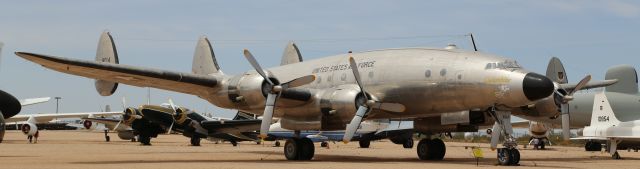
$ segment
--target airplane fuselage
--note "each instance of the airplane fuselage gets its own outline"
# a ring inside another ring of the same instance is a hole
[[[375,109],[367,117],[371,119],[396,118],[415,118],[435,116],[441,113],[470,110],[484,110],[494,105],[502,107],[516,107],[529,104],[541,97],[534,95],[542,92],[525,94],[523,87],[524,76],[533,76],[510,59],[481,53],[455,50],[416,48],[390,49],[340,55],[275,67],[267,70],[270,76],[283,82],[311,74],[316,76],[315,82],[298,87],[300,91],[289,99],[285,96],[277,102],[274,116],[301,121],[320,121],[323,114],[332,114],[346,120],[352,118],[357,107],[349,96],[356,96],[359,92],[348,62],[349,55],[355,58],[366,90],[370,96],[381,102],[399,103],[407,107],[404,112],[398,113]],[[265,98],[262,89],[265,84],[262,78],[254,70],[244,74],[235,76],[226,76],[221,82],[222,87],[203,98],[220,107],[245,111],[260,115],[263,111]],[[347,104],[337,105],[337,101],[343,101]],[[353,110],[332,112],[330,110]]]

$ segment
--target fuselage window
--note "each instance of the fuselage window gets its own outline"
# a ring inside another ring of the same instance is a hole
[[[442,76],[445,76],[447,72],[446,69],[442,69],[440,72],[441,77]]]
[[[431,76],[431,72],[429,69],[425,71],[425,77],[428,78]]]

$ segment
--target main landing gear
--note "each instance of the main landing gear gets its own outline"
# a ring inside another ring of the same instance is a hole
[[[444,143],[441,139],[435,138],[437,139],[431,139],[427,138],[420,140],[417,147],[417,154],[420,160],[441,160],[443,159],[446,152],[446,148]]]
[[[497,144],[501,135],[504,136],[503,148],[499,148],[497,152],[498,163],[501,165],[519,165],[520,158],[520,154],[517,146],[516,139],[512,136],[513,131],[510,120],[511,116],[511,112],[503,111],[496,111],[495,108],[491,108],[488,112],[494,118],[495,122],[492,129],[491,136],[491,148],[493,149],[497,148]]]
[[[286,141],[284,147],[284,153],[287,160],[310,160],[313,158],[315,151],[313,142],[308,138],[291,138]]]

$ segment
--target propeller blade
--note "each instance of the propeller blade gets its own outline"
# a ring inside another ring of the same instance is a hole
[[[316,76],[314,75],[309,75],[301,77],[290,81],[283,84],[281,85],[285,88],[291,88],[300,86],[308,84],[313,82],[314,80],[315,82]]]
[[[352,138],[359,126],[363,118],[363,117],[368,110],[368,108],[364,106],[360,106],[356,112],[355,116],[353,118],[349,124],[347,125],[344,136],[343,137],[343,142],[346,143],[350,142]]]
[[[274,84],[268,77],[264,71],[258,63],[254,57],[249,51],[248,49],[244,49],[244,54],[245,58],[249,61],[253,68],[266,80],[269,84],[274,85]]]
[[[170,99],[168,100],[170,105],[174,112],[174,113],[178,112],[176,110],[176,107],[172,100],[173,99]]]
[[[591,79],[591,75],[588,75],[584,77],[576,86],[568,95],[570,96],[577,91],[578,91],[582,88],[586,86],[587,84]]]
[[[563,104],[561,104],[561,110],[562,130],[563,138],[566,142],[567,141],[570,139],[570,122],[569,109],[569,105],[565,103]]]
[[[126,97],[122,97],[122,105],[123,109],[126,109]]]
[[[363,86],[361,80],[360,74],[356,63],[354,58],[353,57],[349,57],[350,66],[354,75],[356,82],[357,83],[359,87],[363,94],[365,91]],[[366,94],[364,94],[365,99],[368,100],[370,100],[369,99]]]
[[[116,131],[117,131],[117,130],[119,126],[122,122],[124,117],[116,124],[116,125],[113,130]]]
[[[171,131],[174,124],[174,122],[172,122],[172,123],[168,129],[167,134],[171,134]]]
[[[397,103],[384,103],[376,102],[374,106],[373,107],[375,108],[384,110],[394,112],[404,112],[406,108],[404,105]]]
[[[266,105],[263,114],[260,131],[260,137],[264,139],[265,138],[267,137],[268,133],[271,123],[273,115],[275,103],[276,102],[277,94],[271,93],[270,92],[267,96]]]

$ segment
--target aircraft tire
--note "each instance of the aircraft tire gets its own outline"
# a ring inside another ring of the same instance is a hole
[[[370,140],[360,140],[359,143],[360,148],[369,148],[370,146]]]
[[[433,148],[429,146],[431,146],[431,139],[423,139],[419,141],[417,148],[417,154],[420,160],[429,160],[432,158],[432,154],[430,154],[431,148]]]
[[[511,159],[512,157],[510,152],[509,149],[505,148],[499,148],[497,152],[497,157],[499,165],[505,166],[510,165],[512,160]]]
[[[110,142],[110,136],[105,136],[105,138],[106,142]]]
[[[441,139],[436,139],[438,138],[431,140],[430,145],[430,151],[432,152],[428,153],[432,155],[431,161],[432,160],[442,160],[444,157],[446,153],[446,147],[444,143]]]
[[[236,147],[238,145],[237,141],[232,140],[232,141],[229,142],[232,144],[232,146]]]
[[[275,141],[275,147],[280,147],[281,145],[280,141]]]
[[[287,139],[284,146],[284,154],[287,160],[298,160],[299,156],[299,153],[301,150],[298,139],[292,138],[294,139]]]
[[[147,146],[151,145],[150,140],[151,142],[151,137],[147,136],[144,136],[140,135],[138,141],[143,145]]]
[[[321,147],[328,147],[328,142],[323,141],[322,143],[321,141]]]
[[[511,161],[510,165],[518,165],[520,160],[520,155],[519,150],[514,148],[515,149],[510,149],[511,153],[510,156],[511,154]]]
[[[194,135],[195,136],[192,136],[190,140],[191,146],[200,146],[200,141],[202,140],[198,137]]]
[[[298,155],[299,155],[298,160],[311,160],[313,157],[315,153],[315,149],[314,144],[310,139],[306,138],[301,138],[303,139],[298,139],[299,145],[301,150]]]
[[[411,138],[408,139],[407,138],[403,144],[403,148],[409,149],[413,148],[414,144],[414,140]]]

